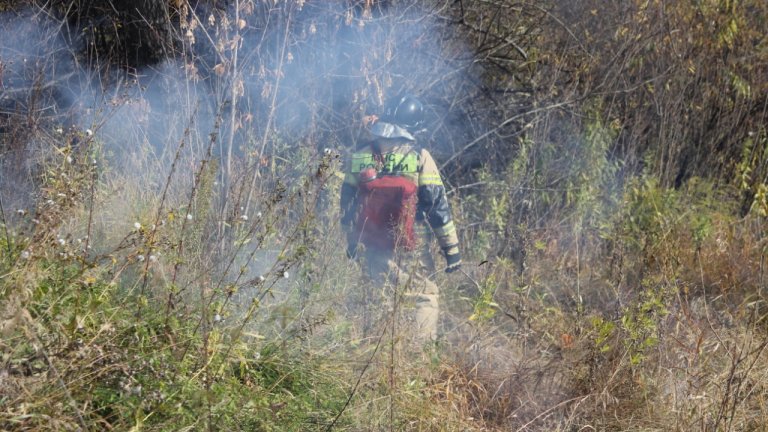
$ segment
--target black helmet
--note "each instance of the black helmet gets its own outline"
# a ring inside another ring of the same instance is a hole
[[[402,127],[412,132],[420,128],[424,119],[424,109],[422,104],[416,97],[409,95],[405,95],[391,99],[387,102],[382,120],[386,122],[392,123]]]

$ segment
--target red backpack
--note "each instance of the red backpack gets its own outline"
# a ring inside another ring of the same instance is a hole
[[[356,227],[358,231],[360,242],[369,247],[386,250],[393,250],[397,249],[414,250],[416,246],[414,230],[417,196],[417,186],[406,177],[394,175],[377,176],[376,169],[368,168],[360,171],[358,199],[360,204]]]

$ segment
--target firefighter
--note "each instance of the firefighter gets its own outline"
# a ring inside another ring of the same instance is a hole
[[[407,296],[413,298],[415,305],[414,317],[417,338],[424,342],[437,339],[439,289],[436,284],[423,276],[425,266],[418,256],[425,251],[423,240],[429,236],[416,234],[430,230],[437,239],[447,265],[445,271],[450,274],[461,267],[461,259],[457,234],[441,176],[434,160],[428,151],[417,146],[414,135],[423,125],[424,107],[416,97],[405,95],[388,102],[381,118],[369,117],[368,133],[370,139],[362,141],[347,162],[341,193],[341,222],[347,237],[347,253],[350,259],[362,254],[369,278],[378,285],[389,282],[396,286],[398,282],[410,281]]]

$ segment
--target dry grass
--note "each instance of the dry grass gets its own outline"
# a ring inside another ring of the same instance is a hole
[[[43,196],[57,198],[61,187],[76,191],[22,238],[13,237],[3,279],[3,415],[4,426],[11,429],[129,427],[132,409],[141,409],[159,427],[170,424],[167,400],[212,410],[211,418],[184,416],[190,428],[241,417],[198,400],[195,391],[224,399],[256,392],[263,404],[242,412],[266,425],[293,424],[289,417],[305,409],[303,420],[319,431],[342,411],[335,430],[511,431],[622,430],[759,430],[766,421],[765,307],[761,295],[765,259],[760,217],[734,221],[725,213],[712,213],[707,235],[699,238],[683,224],[668,227],[652,255],[622,244],[603,247],[599,238],[585,238],[579,247],[558,229],[540,231],[527,250],[528,265],[521,275],[517,263],[500,260],[469,269],[467,275],[438,276],[443,290],[443,341],[426,351],[407,344],[408,329],[401,326],[393,336],[388,330],[386,309],[368,297],[358,271],[346,263],[336,242],[311,243],[308,229],[336,239],[335,224],[306,224],[315,207],[302,188],[287,190],[261,221],[243,221],[237,230],[249,243],[232,242],[231,269],[250,268],[245,273],[233,269],[226,284],[210,273],[210,258],[192,245],[205,243],[216,223],[166,219],[171,212],[183,216],[190,196],[173,196],[162,205],[158,198],[123,180],[101,182],[91,208],[90,175],[67,176],[78,183],[51,182]],[[91,260],[82,260],[81,241],[92,215],[92,246],[100,252]],[[71,170],[64,153],[45,165],[51,173]],[[220,366],[236,364],[234,375],[210,368],[204,357]],[[154,233],[146,228],[159,213],[166,223]],[[185,378],[163,390],[169,373]],[[137,329],[133,321],[138,311],[149,320]],[[177,303],[173,311],[164,307],[172,291]],[[163,258],[147,266],[149,250]],[[178,296],[169,283],[179,271]],[[261,273],[271,278],[269,287],[258,284]],[[73,304],[74,315],[58,308],[58,304]],[[310,388],[309,382],[322,386],[324,394]],[[208,379],[215,376],[223,381],[214,387]],[[32,259],[21,259],[23,251],[32,251]],[[260,300],[256,308],[246,304],[255,297]],[[148,291],[138,295],[148,279]],[[178,249],[183,238],[189,248]]]
[[[151,92],[137,89],[136,97],[114,102],[92,128],[58,130],[60,119],[19,112],[5,116],[3,171],[3,227],[0,243],[0,430],[201,430],[626,431],[761,431],[768,422],[765,219],[758,214],[739,215],[737,193],[690,183],[675,191],[643,179],[628,182],[600,208],[599,180],[613,171],[608,156],[597,166],[575,146],[572,153],[585,167],[566,174],[579,181],[567,187],[595,195],[563,198],[558,182],[525,179],[525,165],[560,180],[563,151],[555,145],[530,141],[528,151],[552,152],[552,161],[495,159],[487,196],[463,196],[453,202],[459,218],[479,217],[476,232],[463,225],[466,274],[436,275],[442,289],[443,339],[435,346],[414,346],[406,320],[392,330],[388,294],[366,283],[357,266],[345,258],[337,221],[338,159],[320,150],[352,134],[348,118],[326,112],[320,90],[304,97],[312,123],[302,134],[278,128],[279,109],[289,111],[278,99],[292,17],[290,3],[254,17],[282,27],[265,43],[280,48],[261,57],[228,50],[222,67],[240,57],[240,68],[217,76],[216,101],[233,100],[202,112],[188,104],[193,76],[177,76],[166,64],[156,77],[177,91],[162,93],[175,109],[152,113]],[[266,64],[274,67],[259,77],[265,101],[241,94],[236,77]],[[511,203],[507,170],[516,170],[525,187],[551,201]],[[377,65],[354,96],[380,92],[390,73]],[[446,127],[453,148],[480,149],[480,141]],[[527,124],[516,102],[497,113],[490,107],[482,121],[511,117]],[[430,80],[451,77],[436,64],[423,67]],[[478,122],[478,136],[495,136],[501,130]],[[446,95],[466,85],[460,76],[444,85]],[[242,30],[231,26],[218,33],[222,44]],[[451,39],[436,46],[463,58]],[[475,265],[475,250],[489,252],[488,262]],[[609,136],[602,141],[592,150],[605,157]],[[593,214],[570,203],[580,200],[595,207]],[[476,94],[463,94],[443,105],[454,106]],[[358,99],[346,107],[348,114],[363,111]],[[151,129],[154,116],[162,119],[161,133]],[[369,22],[384,29],[404,22]],[[411,72],[408,56],[395,59]]]

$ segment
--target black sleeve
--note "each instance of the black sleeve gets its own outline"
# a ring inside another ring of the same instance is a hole
[[[420,220],[426,219],[430,226],[434,229],[443,227],[451,221],[451,213],[444,186],[443,185],[419,185],[418,192],[418,202],[417,215]]]

